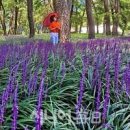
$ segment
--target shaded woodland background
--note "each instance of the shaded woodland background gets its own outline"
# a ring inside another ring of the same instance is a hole
[[[0,0],[0,35],[29,35],[29,37],[34,37],[35,34],[45,33],[49,31],[46,28],[42,27],[42,21],[48,13],[55,11],[57,11],[60,15],[60,19],[62,26],[61,37],[61,41],[65,42],[69,40],[70,38],[70,32],[77,33],[86,33],[88,34],[88,38],[95,38],[95,34],[102,33],[106,35],[107,36],[114,36],[125,35],[129,33],[130,27],[130,1],[126,0],[9,0],[3,1],[5,0]],[[102,32],[100,31],[102,26]]]

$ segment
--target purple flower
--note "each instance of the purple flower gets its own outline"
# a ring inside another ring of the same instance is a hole
[[[1,125],[4,120],[4,114],[6,109],[6,105],[10,97],[11,96],[14,89],[14,83],[16,76],[16,74],[18,70],[19,64],[15,66],[11,71],[11,73],[9,77],[9,82],[7,86],[3,92],[2,94],[1,105],[0,114],[1,112],[0,117],[0,124],[1,122]]]
[[[130,95],[130,63],[129,65],[125,70],[123,76],[124,84],[125,82],[126,93]]]
[[[38,66],[35,71],[34,74],[32,81],[32,92],[35,93],[36,88],[38,79],[38,75],[39,67],[41,66]]]
[[[80,110],[82,104],[82,100],[84,91],[84,77],[81,77],[80,82],[80,92],[78,98],[78,100],[76,106],[76,113],[78,114]]]
[[[61,85],[65,77],[66,72],[66,68],[65,63],[62,63],[61,73],[62,77],[61,82]]]
[[[92,86],[94,89],[96,85],[97,87],[98,76],[99,66],[100,62],[99,64],[100,60],[100,55],[99,54],[96,56],[95,57],[94,70],[93,75],[93,79]]]
[[[31,73],[30,76],[28,84],[28,93],[29,97],[32,93],[34,94],[36,89],[38,77],[38,73],[40,66],[41,65],[38,65],[33,75]]]
[[[68,43],[64,45],[65,55],[66,60],[70,60],[69,61],[73,59],[75,53],[75,49],[73,44],[69,43]]]
[[[27,87],[28,91],[28,96],[30,96],[32,91],[32,82],[33,78],[31,73],[30,76],[28,84],[28,89]]]
[[[107,117],[108,106],[110,98],[110,76],[109,72],[110,68],[110,63],[108,62],[110,62],[108,59],[106,66],[106,88],[104,100],[103,108],[103,112],[102,117],[104,123]]]
[[[35,93],[37,83],[38,77],[38,73],[40,66],[41,65],[38,65],[34,73],[34,75],[30,74],[30,77],[28,86],[28,90],[29,94],[28,92],[29,96],[33,93]]]
[[[0,126],[4,121],[4,109],[2,105],[0,105]]]
[[[18,85],[17,85],[14,92],[13,103],[13,113],[12,117],[13,115],[12,126],[12,130],[17,130],[17,125],[18,111]]]
[[[116,50],[114,61],[114,65],[115,75],[114,79],[115,83],[114,81],[115,85],[115,89],[118,90],[118,82],[119,74],[119,70],[120,68],[119,67],[120,63],[119,50]]]
[[[101,81],[101,77],[98,73],[99,78],[98,79],[98,83],[96,89],[96,102],[95,100],[96,104],[96,111],[99,112],[100,111],[99,107],[100,109],[100,104],[101,90],[101,84],[102,86]]]
[[[27,75],[27,64],[28,66],[27,61],[26,59],[22,64],[22,82],[24,86],[26,81]]]
[[[27,126],[23,129],[25,130],[29,130]]]
[[[83,65],[82,74],[80,80],[80,92],[78,98],[77,104],[76,105],[76,109],[75,107],[76,111],[77,117],[78,115],[82,104],[82,100],[84,93],[84,88],[85,74],[86,72],[85,71],[86,67],[84,62],[83,61]]]
[[[106,129],[107,128],[109,130],[113,130],[114,129],[112,125],[107,123],[108,124],[105,123],[101,126],[104,126],[102,127]]]
[[[43,96],[44,92],[44,83],[46,72],[46,70],[44,70],[42,74],[41,81],[39,89],[38,98],[37,112],[36,121],[36,130],[41,130],[41,117],[40,115],[41,111],[41,106],[42,108],[41,104],[42,106],[42,101],[44,94]]]

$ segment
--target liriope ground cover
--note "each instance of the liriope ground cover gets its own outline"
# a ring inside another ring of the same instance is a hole
[[[85,42],[75,44],[71,43],[61,44],[54,46],[52,44],[41,41],[34,43],[28,42],[21,45],[4,43],[0,45],[0,129],[5,130],[81,130],[102,130],[106,129],[121,130],[126,130],[130,129],[130,78],[130,38],[114,38],[112,39],[104,39],[92,40]]]

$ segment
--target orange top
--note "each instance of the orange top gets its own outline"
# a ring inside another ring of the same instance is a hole
[[[53,32],[59,32],[61,27],[60,23],[56,21],[55,21],[51,23],[49,27],[50,31]]]

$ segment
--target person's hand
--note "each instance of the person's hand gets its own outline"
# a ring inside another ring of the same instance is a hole
[[[51,28],[51,30],[54,30],[58,28],[56,28]]]
[[[58,27],[56,29],[60,30],[62,29]]]

